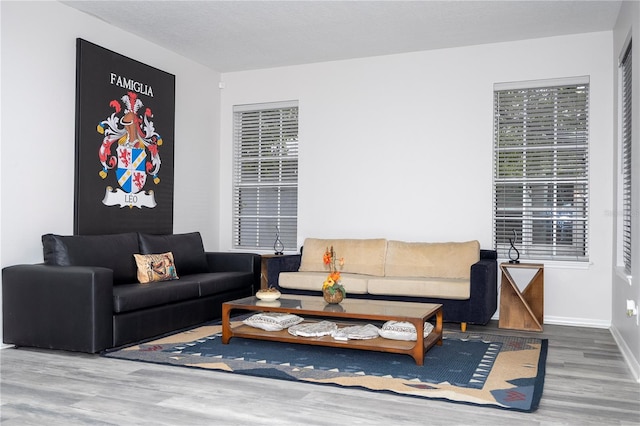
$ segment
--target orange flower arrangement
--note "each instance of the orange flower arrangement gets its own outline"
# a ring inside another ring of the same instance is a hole
[[[337,259],[335,253],[333,246],[327,248],[323,256],[323,263],[330,267],[330,272],[326,280],[324,281],[322,289],[327,291],[333,295],[337,291],[342,292],[343,296],[346,296],[346,291],[340,282],[341,275],[336,266],[336,261],[339,267],[344,267],[344,258]]]

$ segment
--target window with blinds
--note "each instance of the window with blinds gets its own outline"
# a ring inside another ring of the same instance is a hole
[[[631,43],[629,43],[621,62],[621,116],[622,156],[621,160],[622,188],[622,255],[625,272],[630,275],[631,273],[632,219],[632,159],[631,155],[632,139],[632,66]]]
[[[494,244],[500,257],[507,258],[511,238],[520,253],[520,258],[534,260],[588,261],[588,206],[589,202],[588,157],[589,127],[589,85],[588,76],[577,79],[529,82],[518,84],[496,84],[494,89]]]
[[[234,106],[234,166],[233,189],[233,248],[274,250],[274,245],[277,236],[287,250],[296,249],[297,239],[298,163],[298,102],[284,102],[280,103]]]

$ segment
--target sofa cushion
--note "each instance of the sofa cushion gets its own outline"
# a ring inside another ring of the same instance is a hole
[[[336,254],[337,258],[344,258],[344,267],[338,268],[341,272],[350,273],[383,276],[385,272],[385,258],[387,242],[385,239],[323,239],[307,238],[304,243],[299,271],[310,272],[329,272],[328,268],[323,262],[323,255],[328,247],[333,246]]]
[[[322,284],[327,276],[327,272],[281,272],[279,275],[278,285],[282,288],[299,290],[322,291]],[[367,294],[367,284],[370,276],[356,274],[342,273],[340,283],[344,286],[347,293],[360,294]]]
[[[251,288],[254,280],[254,276],[252,272],[217,272],[213,273],[193,274],[187,278],[199,282],[200,292],[200,296],[207,296],[232,291]]]
[[[208,272],[208,265],[201,236],[199,232],[192,233],[159,235],[147,234],[138,233],[140,244],[140,252],[143,254],[152,254],[169,252],[173,253],[176,268],[180,275],[183,276],[191,274]]]
[[[273,312],[263,312],[252,315],[252,316],[243,320],[243,323],[252,327],[259,328],[268,331],[279,331],[300,323],[304,320],[303,318],[293,314]]]
[[[479,241],[436,243],[419,243],[395,241],[388,241],[385,270],[385,276],[400,277],[431,277],[464,279],[469,280],[471,265],[479,261],[480,251]]]
[[[134,254],[137,267],[137,278],[140,283],[147,283],[177,279],[178,279],[173,256],[171,252],[159,254],[149,254],[145,255],[139,254]]]
[[[409,341],[416,341],[417,338],[416,326],[409,322],[391,321],[386,321],[379,331],[380,336],[387,339]],[[424,325],[423,338],[425,338],[433,331],[434,327],[430,322],[425,322]]]
[[[369,294],[375,295],[396,296],[402,296],[466,300],[470,298],[470,281],[466,279],[436,278],[406,277],[382,277],[384,278],[371,277],[368,282],[368,288]]]
[[[157,282],[152,285],[138,283],[115,286],[113,290],[114,310],[115,313],[121,313],[126,312],[179,302],[199,297],[199,286],[198,282],[188,279]]]
[[[121,234],[97,235],[83,235],[63,236],[52,234],[47,234],[42,236],[44,263],[48,265],[69,266],[93,266],[109,268],[113,270],[114,284],[130,283],[136,281],[136,265],[133,255],[139,252],[137,233],[123,233]]]

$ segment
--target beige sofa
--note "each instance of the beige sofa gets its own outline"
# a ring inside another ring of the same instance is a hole
[[[333,246],[337,257],[344,257],[344,265],[341,269],[341,282],[346,287],[347,297],[431,302],[442,303],[445,321],[460,322],[465,329],[467,323],[486,324],[495,312],[497,304],[497,274],[496,253],[492,250],[481,250],[479,241],[430,243],[397,241],[382,239],[326,239],[306,238],[300,255],[277,257],[269,260],[269,285],[275,286],[285,293],[308,294],[320,294],[321,285],[328,273],[328,267],[323,264],[323,255],[328,246]]]

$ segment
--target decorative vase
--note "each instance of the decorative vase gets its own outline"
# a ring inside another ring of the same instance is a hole
[[[324,306],[323,311],[330,312],[345,312],[345,310],[343,306],[339,304],[335,303],[329,303]]]
[[[343,292],[338,290],[331,294],[327,289],[323,289],[323,296],[325,301],[330,304],[339,304],[344,298]]]

